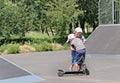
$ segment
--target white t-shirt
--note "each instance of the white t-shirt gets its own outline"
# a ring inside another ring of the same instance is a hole
[[[81,39],[79,38],[75,38],[71,41],[71,45],[74,45],[76,51],[80,50],[85,48],[85,47]]]

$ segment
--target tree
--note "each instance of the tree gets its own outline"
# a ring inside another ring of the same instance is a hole
[[[91,0],[93,1],[89,1],[89,3],[88,7],[89,7],[86,11],[86,22],[90,24],[93,28],[94,31],[95,29],[98,25],[98,0]]]
[[[33,29],[34,25],[33,26],[34,22],[34,21],[37,15],[34,11],[35,10],[31,7],[32,6],[28,7],[22,3],[20,2],[16,3],[18,4],[12,2],[8,0],[4,0],[2,4],[5,5],[1,8],[0,12],[1,11],[0,15],[1,19],[0,20],[0,26],[1,26],[0,30],[1,28],[0,32],[2,37],[9,38],[10,36],[15,34],[21,36],[19,37],[25,36],[25,33]]]
[[[77,1],[78,7],[78,9],[81,11],[83,11],[83,13],[79,15],[78,20],[80,20],[80,25],[84,33],[85,28],[85,24],[86,22],[90,24],[92,27],[93,25],[94,30],[98,25],[98,0],[79,0]]]
[[[8,38],[12,36],[13,35],[18,35],[21,37],[25,36],[25,33],[32,30],[33,32],[33,30],[48,34],[48,36],[52,36],[56,35],[61,37],[62,38],[68,34],[73,32],[74,28],[80,25],[84,32],[85,25],[86,23],[94,27],[94,28],[98,25],[98,21],[97,19],[98,15],[97,6],[98,1],[96,0],[0,0],[0,35],[3,37]]]
[[[45,16],[47,20],[46,21],[48,25],[54,29],[56,33],[54,34],[61,35],[66,35],[64,34],[68,33],[69,24],[73,22],[73,17],[74,19],[77,18],[78,14],[78,10],[77,12],[75,8],[76,6],[76,1],[72,0],[67,1],[65,0],[53,0],[46,2],[45,6],[46,4],[46,8],[47,9],[43,10]]]

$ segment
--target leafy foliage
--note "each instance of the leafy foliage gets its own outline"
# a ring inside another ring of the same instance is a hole
[[[32,31],[37,31],[43,34],[47,34],[50,38],[53,36],[54,40],[64,43],[66,38],[68,34],[73,32],[74,28],[77,26],[81,26],[84,32],[85,25],[86,23],[96,28],[98,24],[97,16],[98,16],[97,8],[98,0],[0,0],[0,39],[4,39],[6,43],[6,41],[12,38],[13,35],[15,35],[22,40],[25,36],[27,32]],[[60,40],[56,39],[59,38]],[[39,42],[39,41],[40,40],[36,41]],[[63,39],[64,37],[65,39]],[[81,25],[78,25],[79,24]]]
[[[0,30],[1,36],[5,37],[6,38],[7,38],[14,34],[21,36],[24,36],[26,32],[32,30],[34,26],[33,24],[36,16],[36,13],[35,13],[33,8],[32,7],[28,7],[28,8],[24,5],[21,3],[16,4],[11,2],[12,1],[6,0],[3,1],[5,2],[1,3],[5,6],[1,7],[0,12],[0,18],[1,16],[0,21],[0,27],[1,25]]]

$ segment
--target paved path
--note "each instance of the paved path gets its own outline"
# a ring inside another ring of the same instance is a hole
[[[66,75],[63,77],[58,77],[57,74],[57,70],[60,69],[68,70],[68,69],[70,62],[70,51],[56,51],[52,52],[40,52],[34,53],[16,54],[7,55],[3,56],[3,57],[22,67],[38,76],[39,76],[45,79],[45,81],[38,83],[120,83],[119,75],[120,75],[120,56],[118,55],[108,55],[104,56],[94,55],[87,55],[86,59],[86,63],[88,68],[90,71],[90,76],[80,75]]]

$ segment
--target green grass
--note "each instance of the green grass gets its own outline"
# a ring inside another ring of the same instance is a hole
[[[38,32],[30,32],[26,34],[25,38],[30,39],[30,43],[39,43],[39,44],[45,41],[48,42],[52,42],[52,39],[47,36],[46,34],[42,34]]]
[[[19,48],[20,46],[27,45],[32,47],[36,49],[35,50],[36,52],[47,51],[53,51],[60,50],[69,49],[69,45],[66,43],[63,45],[59,43],[53,41],[51,36],[51,38],[49,38],[46,34],[42,34],[38,32],[30,32],[25,34],[27,35],[23,38],[21,39],[20,40],[18,36],[12,36],[11,41],[11,43],[6,43],[0,46],[0,54],[5,54],[3,53],[8,54],[22,53],[21,52]],[[16,39],[18,41],[19,39],[19,42],[16,42]],[[24,41],[24,43],[20,43],[23,42]],[[29,52],[31,52],[30,50]],[[12,41],[13,40],[15,41]]]

